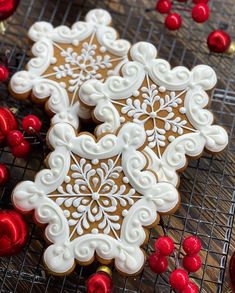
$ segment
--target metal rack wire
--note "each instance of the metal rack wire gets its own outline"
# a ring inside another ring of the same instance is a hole
[[[182,199],[181,208],[172,216],[164,217],[164,222],[169,235],[173,238],[180,252],[182,239],[189,234],[196,234],[201,238],[203,248],[201,254],[203,266],[200,271],[191,275],[192,280],[200,286],[202,292],[227,292],[228,286],[225,271],[229,250],[229,245],[234,248],[231,238],[234,219],[235,200],[235,81],[233,77],[235,58],[222,55],[218,56],[208,52],[205,41],[209,31],[216,28],[222,28],[228,30],[233,37],[233,23],[235,19],[235,4],[233,0],[210,0],[212,14],[209,22],[203,26],[193,23],[188,12],[183,12],[184,27],[178,32],[172,33],[164,29],[162,22],[162,17],[154,12],[145,12],[146,8],[154,7],[155,1],[145,0],[93,0],[22,0],[17,12],[9,21],[7,31],[5,36],[0,37],[0,52],[9,51],[10,67],[12,73],[23,68],[29,57],[29,44],[27,40],[27,30],[35,21],[44,20],[49,21],[56,25],[63,24],[70,25],[78,19],[83,17],[88,10],[95,7],[107,8],[113,16],[114,26],[119,30],[121,37],[126,38],[133,42],[147,40],[155,44],[158,48],[159,55],[169,61],[173,66],[181,64],[191,67],[200,63],[205,63],[214,67],[219,77],[219,82],[214,92],[211,106],[218,124],[223,125],[229,133],[230,141],[228,148],[221,154],[214,156],[206,154],[199,160],[190,161],[188,167],[181,176],[180,190]],[[13,257],[0,259],[0,292],[36,292],[85,292],[85,282],[88,276],[95,271],[97,264],[86,267],[77,267],[74,273],[67,277],[54,277],[46,274],[42,262],[42,255],[46,244],[43,240],[43,230],[35,226],[29,217],[30,236],[27,245],[19,255]],[[22,180],[32,179],[43,166],[43,160],[45,156],[45,150],[43,146],[35,141],[30,157],[26,160],[13,158],[8,149],[0,149],[0,161],[8,165],[11,172],[10,182],[0,191],[0,208],[6,208],[11,207],[10,194],[16,183]],[[114,271],[114,292],[126,292],[130,293],[141,292],[170,292],[168,281],[169,272],[173,267],[173,259],[170,259],[169,271],[161,276],[157,276],[150,271],[147,265],[140,276],[133,278],[123,278]],[[0,84],[1,104],[18,108],[18,117],[31,112],[41,116],[44,122],[43,136],[49,126],[49,120],[39,106],[33,105],[30,101],[16,102],[8,94],[6,85]],[[154,241],[162,232],[160,227],[151,231],[150,239],[146,247],[147,255],[152,251]],[[176,9],[184,8],[184,4],[178,3]]]

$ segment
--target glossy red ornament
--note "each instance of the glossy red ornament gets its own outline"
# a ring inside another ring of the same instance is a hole
[[[202,264],[200,257],[197,255],[186,255],[183,259],[183,265],[185,269],[189,272],[195,272],[199,270]]]
[[[87,288],[87,293],[111,293],[113,288],[113,284],[112,279],[107,273],[100,271],[97,272],[88,278],[86,286]]]
[[[0,142],[2,142],[4,141],[7,134],[12,130],[14,130],[18,128],[18,125],[16,120],[13,114],[8,108],[0,107]]]
[[[36,133],[38,133],[40,130],[42,126],[42,122],[41,121],[37,116],[33,115],[28,115],[24,117],[22,121],[22,127],[25,132],[29,134]]]
[[[182,21],[181,16],[177,13],[169,13],[165,19],[165,24],[166,28],[168,28],[170,30],[175,30],[179,29],[182,23]]]
[[[210,12],[209,7],[207,5],[203,3],[198,3],[200,4],[196,4],[192,9],[192,17],[194,21],[198,23],[202,23],[209,19]]]
[[[7,136],[7,142],[10,147],[17,146],[21,144],[23,142],[24,138],[24,137],[21,131],[17,130],[13,130],[9,132]]]
[[[199,238],[195,236],[190,236],[186,238],[185,238],[182,244],[184,250],[187,255],[194,255],[198,253],[201,249],[201,242]]]
[[[173,252],[174,248],[174,243],[172,239],[170,237],[166,236],[162,236],[157,239],[155,243],[155,248],[160,254],[164,256],[168,256]]]
[[[209,1],[210,0],[193,0],[193,3],[196,4],[203,3],[207,4]]]
[[[9,171],[5,164],[0,164],[0,184],[1,186],[5,184],[9,179]]]
[[[186,288],[179,292],[182,293],[198,293],[199,291],[199,290],[196,284],[192,282],[189,282]]]
[[[170,0],[161,0],[157,1],[156,5],[156,9],[159,13],[163,14],[167,13],[171,10],[172,4]]]
[[[12,15],[15,11],[16,10],[18,5],[19,5],[20,0],[0,0],[0,21],[2,21],[6,19]]]
[[[168,262],[166,257],[161,255],[157,252],[151,255],[150,255],[148,260],[150,269],[154,272],[158,274],[164,273],[166,270],[168,266]]]
[[[229,47],[231,43],[231,38],[229,35],[229,34],[222,30],[216,30],[212,32],[211,32],[208,37],[207,42],[208,47],[210,50],[211,51],[215,53],[224,53]]]
[[[19,145],[11,147],[11,151],[14,157],[19,158],[23,158],[27,156],[29,154],[30,150],[31,146],[30,148],[30,143],[26,140],[24,139]]]
[[[0,257],[6,256],[10,256],[20,252],[26,243],[28,233],[27,226],[22,216],[17,212],[13,210],[1,210],[0,213]]]
[[[5,65],[1,64],[0,65],[0,81],[6,81],[8,79],[9,75],[9,70]]]
[[[181,269],[176,269],[171,273],[169,278],[169,282],[172,288],[176,290],[181,292],[182,290],[186,288],[189,282],[189,280],[187,272]]]

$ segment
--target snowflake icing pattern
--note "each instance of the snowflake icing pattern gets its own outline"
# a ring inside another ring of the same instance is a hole
[[[76,232],[79,235],[83,235],[87,232],[96,233],[100,232],[113,235],[117,240],[119,237],[119,231],[121,227],[121,218],[125,217],[129,208],[133,205],[135,201],[141,198],[141,197],[134,189],[129,186],[129,181],[127,177],[125,177],[122,171],[122,167],[117,164],[120,156],[117,156],[115,160],[109,159],[105,162],[101,162],[100,165],[98,160],[92,160],[91,163],[86,161],[87,160],[81,157],[80,162],[72,155],[74,163],[71,166],[72,175],[65,178],[64,185],[57,188],[58,194],[52,194],[48,196],[55,199],[56,203],[62,208],[69,225],[72,229],[70,237],[71,239]],[[120,185],[115,182],[121,179],[123,183]],[[96,165],[99,164],[97,169],[92,165]],[[121,210],[120,214],[116,211]]]
[[[191,132],[196,131],[188,125],[188,121],[180,116],[178,116],[174,109],[178,109],[179,113],[183,115],[187,112],[184,106],[182,106],[183,102],[181,96],[187,91],[185,90],[176,95],[173,91],[164,95],[164,97],[160,97],[159,93],[163,93],[167,90],[163,87],[158,87],[154,84],[150,84],[149,78],[147,75],[147,82],[148,86],[140,89],[143,102],[138,99],[128,98],[124,104],[114,101],[112,102],[122,106],[121,113],[131,117],[135,123],[146,125],[147,122],[152,121],[151,126],[153,127],[145,129],[148,139],[148,146],[152,149],[157,148],[157,153],[160,158],[161,154],[160,148],[166,146],[167,135],[171,130],[172,134],[167,137],[170,142],[174,140],[176,136],[184,134],[186,129]]]

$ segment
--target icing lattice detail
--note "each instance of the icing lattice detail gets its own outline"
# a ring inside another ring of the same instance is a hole
[[[23,212],[35,210],[35,218],[38,223],[48,224],[45,233],[46,237],[51,243],[44,253],[44,259],[47,266],[51,271],[57,274],[63,274],[73,269],[76,260],[84,264],[90,263],[93,259],[95,253],[106,262],[113,259],[118,270],[126,274],[134,274],[140,271],[144,264],[145,258],[144,254],[140,247],[146,239],[146,233],[144,228],[152,225],[158,220],[158,213],[170,212],[177,207],[179,200],[178,192],[172,184],[166,183],[158,183],[153,172],[146,170],[146,158],[139,149],[145,143],[145,134],[142,127],[133,123],[126,123],[117,135],[111,134],[104,135],[100,140],[96,141],[94,137],[85,133],[77,136],[72,126],[58,123],[52,127],[49,133],[49,139],[54,150],[50,155],[48,161],[49,169],[42,170],[37,175],[34,182],[26,181],[18,184],[13,192],[12,198],[15,206]]]
[[[182,169],[186,162],[185,155],[199,156],[205,147],[212,152],[218,152],[225,148],[228,142],[228,137],[226,132],[221,126],[213,125],[213,116],[211,112],[205,109],[209,102],[207,91],[212,89],[215,85],[217,80],[215,72],[207,65],[198,65],[190,71],[181,65],[172,69],[166,60],[156,58],[157,50],[151,43],[140,42],[132,46],[130,53],[132,60],[126,63],[122,68],[122,76],[109,77],[106,81],[92,80],[86,82],[80,87],[79,96],[83,103],[94,108],[94,116],[97,120],[102,122],[96,129],[97,137],[107,132],[114,132],[123,124],[129,121],[134,122],[144,127],[147,137],[144,151],[149,161],[149,168],[156,173],[159,181],[166,181],[178,185],[177,170]]]
[[[39,22],[34,24],[30,29],[28,35],[35,43],[32,48],[32,52],[35,57],[28,62],[27,67],[27,71],[21,71],[16,73],[12,78],[10,84],[13,94],[20,96],[27,97],[32,91],[34,98],[44,101],[48,99],[48,107],[51,112],[55,113],[51,123],[66,122],[78,129],[79,125],[78,116],[85,119],[90,118],[90,111],[79,104],[78,97],[78,91],[81,85],[86,81],[90,79],[97,79],[104,81],[109,75],[117,75],[121,67],[127,60],[127,53],[131,44],[127,41],[118,38],[117,32],[113,28],[109,26],[111,22],[111,17],[109,13],[102,9],[94,9],[87,14],[85,22],[80,21],[75,23],[71,28],[64,26],[60,26],[55,28],[50,24],[46,22]],[[63,105],[63,109],[56,107],[54,101],[59,101]],[[60,97],[55,93],[60,92]]]

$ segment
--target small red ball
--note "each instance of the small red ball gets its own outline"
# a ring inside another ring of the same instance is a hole
[[[165,26],[170,30],[175,30],[179,29],[182,23],[182,21],[181,16],[177,13],[169,13],[166,18],[165,21]]]
[[[199,270],[202,264],[200,257],[197,255],[188,255],[190,256],[185,256],[183,259],[183,265],[185,269],[189,272],[195,272]]]
[[[37,116],[33,115],[29,115],[25,117],[24,117],[22,121],[22,127],[24,131],[28,134],[37,133],[39,132],[42,126],[42,122],[41,121]]]
[[[98,272],[89,277],[89,278],[87,281],[86,287],[87,289],[87,293],[111,293],[113,289],[113,283],[111,277],[107,274],[103,272]]]
[[[193,0],[193,3],[196,4],[203,3],[207,4],[209,0]]]
[[[186,288],[181,291],[181,293],[198,293],[199,291],[198,287],[197,286],[197,285],[192,282],[189,282]]]
[[[210,50],[211,51],[215,53],[224,53],[229,47],[231,43],[231,38],[229,35],[229,34],[222,30],[214,30],[216,31],[211,32],[208,37],[207,42],[208,47]]]
[[[159,13],[163,14],[168,13],[171,9],[172,5],[170,0],[159,0],[156,4],[156,9]]]
[[[172,239],[170,237],[166,236],[162,236],[157,239],[155,243],[155,248],[161,255],[168,256],[173,252],[174,248],[174,243]]]
[[[20,145],[11,147],[11,151],[14,157],[19,158],[23,158],[27,156],[29,154],[30,150],[30,144],[27,140],[23,140]]]
[[[17,130],[13,130],[9,132],[7,136],[7,142],[10,147],[17,146],[21,144],[24,139],[24,137],[21,131]]]
[[[160,255],[158,252],[154,253],[155,254],[150,255],[148,260],[149,262],[149,266],[152,271],[158,274],[164,273],[166,270],[168,266],[168,262],[165,256]]]
[[[0,107],[0,133],[5,136],[6,135],[12,130],[18,129],[18,125],[14,115],[13,114],[8,108]]]
[[[192,11],[192,16],[193,20],[199,23],[203,23],[204,22],[209,18],[210,12],[209,8],[206,4],[202,3],[198,3],[200,4],[196,4],[193,8]]]
[[[186,288],[189,282],[189,280],[187,272],[181,269],[176,269],[171,273],[169,278],[169,282],[172,288],[181,292],[182,290]]]
[[[6,81],[8,79],[9,75],[9,71],[8,69],[5,65],[1,64],[0,67],[0,81]]]
[[[190,255],[194,255],[198,253],[201,249],[201,243],[200,239],[195,236],[190,236],[186,238],[185,238],[182,245],[184,250],[186,254]]]
[[[7,167],[5,166],[7,165],[1,164],[0,165],[0,185],[3,186],[9,179],[9,171]]]

